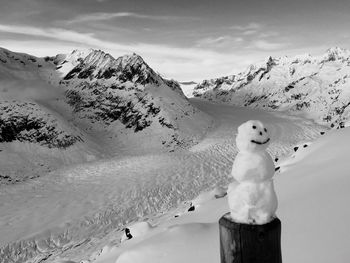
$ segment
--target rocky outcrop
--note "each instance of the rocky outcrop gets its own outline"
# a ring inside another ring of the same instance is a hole
[[[14,101],[0,101],[0,142],[11,142],[15,141],[37,143],[43,146],[46,146],[50,148],[66,148],[72,145],[79,140],[83,140],[77,135],[72,134],[67,131],[62,123],[35,103]]]

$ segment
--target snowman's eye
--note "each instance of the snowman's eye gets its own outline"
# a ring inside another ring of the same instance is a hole
[[[267,130],[268,129],[264,128],[264,131],[267,132]]]
[[[254,129],[258,128],[254,125],[251,127]]]

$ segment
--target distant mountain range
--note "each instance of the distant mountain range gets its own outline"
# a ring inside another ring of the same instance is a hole
[[[69,54],[62,54],[52,57],[38,58],[27,54],[17,53],[0,48],[0,183],[11,183],[34,177],[65,165],[94,160],[108,156],[149,153],[160,151],[171,151],[188,147],[196,142],[210,125],[211,118],[193,106],[187,99],[176,81],[162,78],[139,56],[135,54],[123,56],[116,59],[101,50],[75,50]]]
[[[193,95],[204,99],[269,110],[274,110],[300,112],[306,113],[309,117],[314,119],[318,122],[334,128],[344,127],[350,125],[350,51],[337,47],[328,49],[325,54],[318,56],[305,55],[293,57],[282,57],[276,58],[270,57],[263,63],[252,65],[245,71],[238,74],[214,79],[205,80],[194,87]]]

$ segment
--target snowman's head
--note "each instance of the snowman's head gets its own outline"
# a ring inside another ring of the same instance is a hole
[[[267,128],[263,124],[262,122],[255,120],[251,120],[244,123],[238,127],[238,133],[236,139],[236,144],[240,152],[241,151],[251,152],[254,151],[265,150],[269,144],[270,139]]]

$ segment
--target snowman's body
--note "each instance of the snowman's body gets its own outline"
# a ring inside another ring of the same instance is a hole
[[[270,155],[264,150],[263,151],[259,150],[260,151],[256,151],[250,152],[240,151],[237,155],[233,164],[232,170],[231,174],[235,180],[240,182],[245,181],[249,181],[260,182],[264,180],[272,179],[274,172],[275,167],[272,159]]]
[[[267,130],[260,121],[249,121],[239,126],[236,141],[239,151],[234,161],[232,169],[232,174],[234,181],[229,185],[228,192],[228,200],[232,218],[237,222],[244,223],[250,223],[263,224],[268,222],[274,218],[277,207],[277,197],[275,192],[272,178],[274,174],[274,166],[272,158],[266,151],[270,139],[268,135]]]

